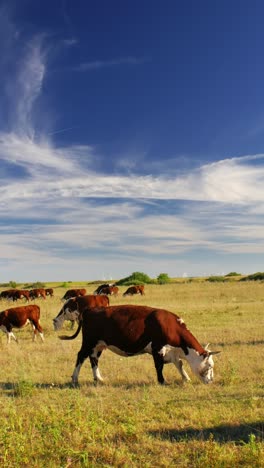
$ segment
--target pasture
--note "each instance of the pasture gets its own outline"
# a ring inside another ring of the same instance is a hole
[[[66,290],[53,285],[55,297],[31,301],[41,306],[40,321],[44,331],[44,344],[37,335],[37,341],[33,343],[31,327],[13,331],[20,342],[7,344],[6,335],[0,330],[1,365],[0,384],[0,463],[2,467],[169,467],[264,467],[264,294],[264,284],[260,282],[244,282],[216,283],[192,282],[162,285],[146,285],[146,296],[121,297],[127,287],[120,287],[121,295],[109,298],[111,305],[128,303],[160,307],[174,312],[183,318],[191,332],[204,345],[209,342],[211,350],[220,350],[221,354],[215,356],[215,382],[211,385],[203,385],[192,373],[186,362],[185,367],[192,381],[183,385],[176,369],[171,363],[165,366],[164,375],[169,385],[163,386],[158,385],[152,357],[148,355],[124,358],[105,350],[100,360],[100,368],[105,384],[94,385],[89,360],[84,363],[80,373],[80,388],[71,387],[71,376],[81,342],[81,334],[73,341],[62,341],[58,339],[59,332],[54,332],[52,321],[62,307],[61,298]],[[85,287],[90,295],[96,286],[75,283],[73,287]],[[4,300],[0,304],[1,310],[14,305]],[[62,332],[72,334],[66,322]]]

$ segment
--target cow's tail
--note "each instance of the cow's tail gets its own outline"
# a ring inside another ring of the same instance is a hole
[[[78,327],[76,331],[73,335],[69,336],[67,335],[63,335],[59,336],[59,339],[64,340],[71,340],[75,339],[78,335],[82,327],[82,320],[80,320],[78,326]]]

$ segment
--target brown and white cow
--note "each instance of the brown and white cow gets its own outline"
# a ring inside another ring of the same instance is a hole
[[[85,296],[81,296],[69,299],[63,306],[59,313],[53,320],[54,331],[60,330],[65,320],[70,321],[74,324],[76,320],[79,324],[79,318],[83,311],[88,308],[92,308],[101,306],[106,307],[109,305],[109,300],[108,296],[104,295],[87,295]]]
[[[29,302],[30,296],[30,291],[28,290],[15,290],[9,297],[11,298],[12,296],[13,301],[16,301],[20,299],[26,299],[27,302]]]
[[[109,287],[105,287],[101,289],[99,295],[112,295],[117,296],[119,292],[119,288],[116,286],[107,286]]]
[[[46,299],[46,290],[43,288],[36,288],[38,289],[34,289],[30,290],[30,298],[33,299],[41,298]]]
[[[47,288],[45,289],[46,295],[47,296],[53,297],[54,296],[54,292],[53,288]]]
[[[187,328],[182,319],[173,313],[166,310],[146,306],[126,305],[118,305],[84,310],[77,331],[71,336],[60,336],[60,338],[70,340],[76,338],[82,328],[83,339],[81,348],[78,354],[75,368],[72,377],[73,384],[77,384],[80,370],[85,359],[89,357],[95,381],[103,381],[98,366],[99,357],[104,349],[108,349],[122,356],[132,356],[147,353],[152,354],[159,383],[164,384],[163,367],[164,363],[174,363],[184,380],[190,380],[183,366],[182,358],[187,360],[193,372],[206,384],[213,382],[213,370],[214,364],[212,355],[216,354],[203,347]]]
[[[123,293],[123,296],[139,294],[143,295],[145,294],[144,289],[144,285],[134,285],[134,286],[127,287],[129,288]]]
[[[112,287],[113,286],[117,286],[113,283],[106,283],[99,285],[95,291],[94,290],[93,294],[100,294],[101,290],[104,288]]]
[[[35,340],[37,331],[38,331],[43,342],[44,341],[43,330],[39,322],[40,316],[40,307],[36,305],[28,305],[24,306],[10,308],[5,310],[0,313],[0,329],[7,334],[8,344],[12,338],[16,341],[18,341],[12,331],[13,328],[21,328],[30,323],[33,329],[33,340]]]
[[[75,297],[84,296],[86,295],[86,289],[71,289],[67,291],[66,292],[62,299],[64,301]]]

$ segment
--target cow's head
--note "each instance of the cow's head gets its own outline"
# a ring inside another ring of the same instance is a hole
[[[62,326],[64,321],[67,320],[73,321],[78,319],[79,315],[78,305],[75,297],[67,301],[63,306],[58,315],[53,319],[53,323],[54,329],[55,331],[60,330]]]
[[[188,349],[189,353],[186,357],[193,371],[202,382],[206,384],[212,383],[214,378],[214,364],[213,355],[220,353],[220,351],[210,351],[208,348],[209,345],[206,345],[204,353],[200,354],[193,349]]]

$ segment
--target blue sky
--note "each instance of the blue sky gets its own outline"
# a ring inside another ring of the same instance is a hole
[[[121,278],[135,271],[142,271],[153,277],[164,271],[173,277],[224,274],[235,271],[245,274],[263,271],[264,257],[264,92],[263,28],[264,6],[262,1],[224,0],[220,1],[138,0],[58,0],[39,2],[32,0],[0,2],[0,195],[0,282],[59,281]]]

